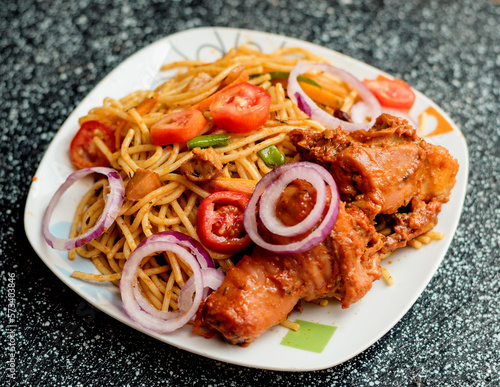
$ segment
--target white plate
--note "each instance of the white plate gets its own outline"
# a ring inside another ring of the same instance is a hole
[[[414,118],[431,106],[451,125],[452,130],[447,133],[426,138],[429,142],[445,146],[461,165],[450,201],[443,206],[436,229],[445,233],[445,240],[436,241],[421,249],[405,248],[390,256],[391,264],[386,264],[395,281],[394,286],[387,286],[382,280],[375,282],[371,291],[359,302],[344,310],[336,302],[324,307],[312,305],[306,306],[302,314],[294,313],[291,317],[338,327],[322,354],[279,345],[288,330],[279,326],[271,329],[246,348],[230,345],[217,338],[207,339],[191,334],[190,326],[170,334],[151,334],[129,320],[123,311],[118,290],[113,284],[90,283],[71,278],[72,271],[77,270],[98,273],[90,262],[82,257],[70,262],[66,253],[55,251],[46,244],[41,233],[41,220],[46,207],[55,191],[73,169],[68,156],[69,144],[78,128],[78,118],[84,115],[93,107],[101,105],[104,98],[110,96],[117,99],[136,89],[150,89],[161,81],[158,69],[162,64],[187,58],[213,61],[233,47],[246,43],[250,43],[267,53],[284,46],[301,46],[330,60],[333,64],[346,69],[361,79],[377,77],[380,71],[363,63],[328,49],[291,38],[254,31],[223,28],[201,28],[181,32],[160,40],[134,54],[103,79],[69,116],[50,145],[37,171],[28,196],[25,212],[25,230],[31,244],[44,263],[68,286],[94,306],[118,320],[163,342],[206,357],[230,363],[264,369],[295,371],[323,369],[337,365],[353,357],[373,344],[399,321],[417,299],[432,277],[446,253],[458,223],[464,198],[468,172],[468,153],[463,135],[452,121],[430,100],[418,92],[416,102],[410,113]],[[89,183],[81,180],[62,200],[51,220],[60,228],[59,233],[68,235],[68,226],[77,204]],[[426,132],[432,131],[433,119],[430,119]]]

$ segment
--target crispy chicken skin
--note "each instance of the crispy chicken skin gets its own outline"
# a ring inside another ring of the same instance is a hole
[[[416,135],[416,130],[405,121],[383,113],[377,120],[372,130],[348,133],[340,129],[321,132],[298,130],[290,132],[290,138],[301,155],[301,159],[318,163],[331,172],[339,188],[341,199],[338,216],[335,225],[324,241],[307,252],[296,254],[275,254],[256,247],[250,257],[246,256],[229,270],[220,288],[204,300],[195,320],[195,332],[200,333],[202,327],[221,333],[226,340],[233,344],[248,345],[273,325],[285,320],[301,299],[308,301],[324,297],[334,297],[340,300],[342,307],[346,308],[358,301],[370,290],[373,282],[381,277],[380,254],[405,246],[412,239],[432,229],[437,223],[437,217],[443,203],[447,202],[458,170],[458,163],[444,148],[426,143]],[[315,191],[308,183],[297,180],[285,189],[276,210],[276,215],[284,224],[291,225],[298,223],[307,215],[314,204]],[[274,236],[260,224],[260,234],[270,242],[288,242],[286,238]],[[382,224],[391,228],[390,234],[377,232],[376,226]]]

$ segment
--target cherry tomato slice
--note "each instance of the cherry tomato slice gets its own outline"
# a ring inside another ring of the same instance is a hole
[[[188,109],[183,111],[172,113],[165,116],[151,126],[151,143],[154,145],[168,145],[187,141],[199,134],[207,123],[207,122],[203,115],[199,110],[193,109]]]
[[[115,136],[114,131],[102,123],[97,121],[88,121],[83,123],[70,144],[70,158],[73,164],[78,168],[87,168],[101,166],[108,166],[109,162],[105,155],[100,150],[93,141],[93,138],[97,136],[104,142],[111,152],[114,152],[115,148]]]
[[[214,99],[210,106],[210,110],[212,114],[216,126],[220,129],[236,133],[246,133],[257,129],[265,123],[268,118],[271,99],[270,95],[262,88],[246,83],[239,83],[221,91]]]
[[[365,80],[364,83],[379,101],[382,106],[399,109],[410,109],[415,101],[415,94],[408,84],[401,80],[395,79],[380,78],[373,80]]]
[[[240,193],[228,191],[220,191],[210,195],[203,200],[198,209],[197,216],[197,231],[201,242],[208,248],[216,252],[227,254],[233,254],[243,250],[250,245],[251,241],[249,236],[245,231],[243,225],[243,217],[244,211],[249,201],[249,197]]]

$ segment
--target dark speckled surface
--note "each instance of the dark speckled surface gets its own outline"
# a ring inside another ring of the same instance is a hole
[[[235,386],[329,385],[352,386],[500,386],[500,233],[500,5],[485,0],[383,1],[292,1],[267,0],[153,1],[23,1],[7,2],[0,7],[0,313],[1,346],[0,381],[1,385],[57,386],[152,385]],[[214,25],[247,28],[287,35],[324,45],[403,78],[439,104],[462,129],[468,144],[471,164],[468,189],[461,221],[446,257],[425,291],[401,321],[373,346],[348,362],[330,369],[304,373],[288,373],[257,370],[219,363],[179,350],[138,333],[90,306],[54,276],[31,249],[24,232],[23,213],[30,182],[47,147],[63,121],[100,79],[132,53],[166,35],[189,28]],[[9,327],[8,300],[15,309]],[[8,286],[14,286],[14,296],[9,299]],[[13,346],[13,363],[7,363]],[[15,370],[14,378],[9,378],[11,365]]]

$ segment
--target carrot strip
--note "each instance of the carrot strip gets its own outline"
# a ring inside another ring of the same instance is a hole
[[[316,102],[322,104],[335,108],[341,107],[342,103],[342,99],[339,97],[325,90],[304,82],[299,82],[300,86],[307,95]]]
[[[219,191],[231,191],[241,193],[246,195],[251,196],[255,188],[257,182],[255,180],[251,180],[240,178],[225,178],[217,178],[206,182],[203,186],[204,189],[211,193]]]
[[[142,116],[148,113],[153,109],[157,102],[157,100],[154,96],[153,98],[147,98],[142,101],[135,109],[140,116]]]
[[[329,92],[340,97],[344,97],[347,95],[348,91],[345,86],[341,83],[328,78],[323,75],[306,73],[303,75],[308,77],[320,85],[324,90]]]

